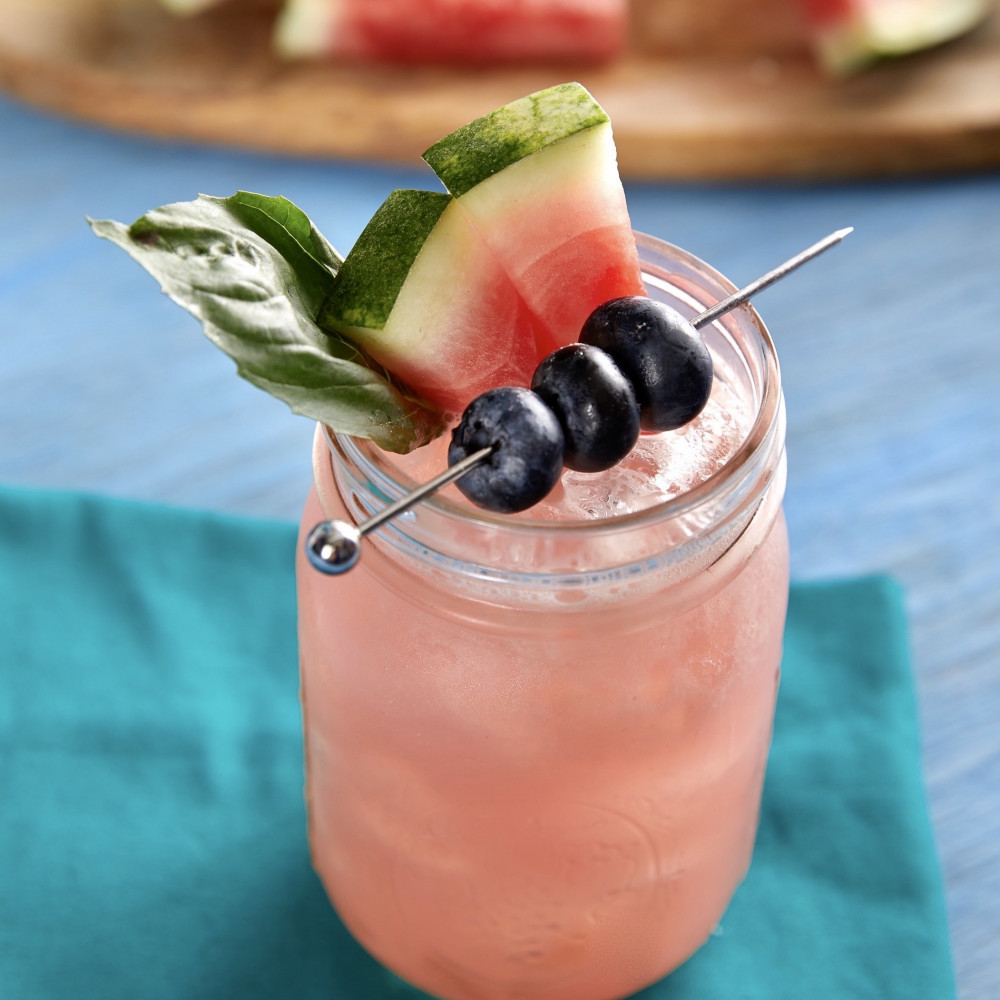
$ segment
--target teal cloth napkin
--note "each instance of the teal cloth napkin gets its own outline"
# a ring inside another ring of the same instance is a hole
[[[420,995],[369,959],[336,919],[308,862],[303,804],[293,571],[294,527],[66,494],[0,489],[0,995],[7,1000],[227,1000],[416,998]],[[885,578],[840,582],[792,587],[783,677],[759,840],[751,872],[709,943],[686,966],[641,994],[644,1000],[801,1000],[948,1000],[954,993],[939,875],[922,786],[912,686],[899,593]]]

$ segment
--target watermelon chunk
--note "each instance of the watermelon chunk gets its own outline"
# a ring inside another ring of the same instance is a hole
[[[604,62],[619,54],[625,44],[627,13],[627,0],[288,0],[276,26],[276,48],[288,57],[332,56],[401,63],[469,63],[575,59]]]
[[[797,0],[813,25],[817,52],[825,67],[835,72],[847,72],[881,57],[902,55],[948,41],[967,31],[983,20],[994,7],[993,0]]]
[[[424,398],[448,412],[459,412],[478,394],[497,385],[528,385],[535,367],[548,350],[544,332],[496,260],[451,196],[440,192],[396,190],[377,211],[342,264],[318,319],[321,326],[351,339]]]
[[[645,294],[608,116],[590,94],[578,83],[562,84],[517,100],[453,132],[426,151],[424,158],[473,221],[528,306],[547,327],[553,348],[577,341],[586,317],[601,303],[620,296]]]

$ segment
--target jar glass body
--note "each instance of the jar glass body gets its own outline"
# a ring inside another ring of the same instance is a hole
[[[322,577],[299,555],[299,621],[310,843],[314,863],[343,922],[369,951],[409,982],[447,1000],[612,1000],[656,981],[690,956],[712,932],[750,863],[773,717],[788,589],[788,555],[781,501],[784,485],[784,416],[774,346],[755,312],[744,306],[704,331],[721,378],[748,402],[751,418],[742,442],[721,468],[681,495],[620,517],[562,522],[491,515],[442,495],[366,539],[361,563],[345,577]],[[314,451],[315,486],[303,512],[302,535],[323,518],[360,519],[409,488],[413,464],[318,429]],[[637,237],[649,292],[691,316],[733,289],[715,271],[676,248],[641,235]]]

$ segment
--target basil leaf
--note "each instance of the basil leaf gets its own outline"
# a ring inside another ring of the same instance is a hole
[[[300,210],[287,200],[242,192],[226,200],[201,196],[196,201],[169,205],[147,213],[129,227],[114,221],[87,220],[96,234],[120,246],[158,280],[164,293],[200,320],[206,336],[234,360],[240,376],[287,403],[292,410],[328,425],[336,432],[370,439],[386,450],[406,452],[429,441],[444,429],[441,412],[418,399],[349,341],[321,330],[313,319],[332,282],[341,259]]]
[[[236,195],[223,199],[200,196],[201,201],[215,203],[235,216],[240,222],[274,247],[293,268],[301,288],[308,296],[315,315],[319,306],[328,293],[333,280],[342,262],[342,258],[314,227],[307,215],[290,201],[282,197],[273,197],[240,191]]]

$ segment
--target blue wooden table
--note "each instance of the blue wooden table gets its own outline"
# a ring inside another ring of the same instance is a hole
[[[858,229],[846,244],[757,300],[779,346],[789,415],[787,504],[795,575],[801,579],[888,571],[907,587],[931,809],[944,872],[957,976],[962,1000],[995,1000],[1000,994],[1000,476],[1000,177],[994,176],[806,187],[627,184],[634,226],[686,247],[739,282],[749,280],[826,233],[849,224]],[[240,188],[288,196],[307,211],[336,246],[346,251],[389,189],[434,184],[426,170],[313,162],[157,143],[62,122],[0,99],[0,483],[69,488],[246,514],[296,519],[309,482],[310,424],[235,377],[231,364],[125,255],[91,236],[84,215],[131,220],[151,207],[203,193],[226,194]]]

